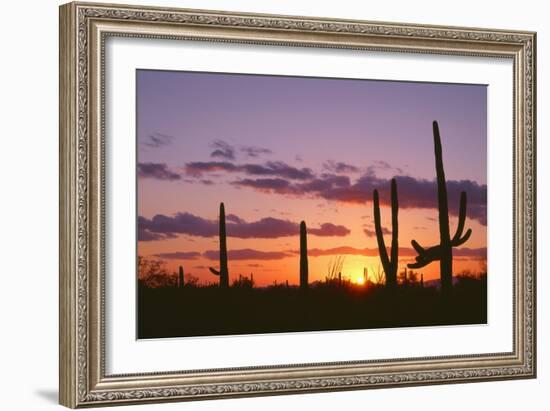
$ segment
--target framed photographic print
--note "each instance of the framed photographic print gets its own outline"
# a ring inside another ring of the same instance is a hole
[[[535,334],[535,33],[494,30],[83,3],[71,3],[60,7],[60,403],[72,407],[462,382],[535,377]]]

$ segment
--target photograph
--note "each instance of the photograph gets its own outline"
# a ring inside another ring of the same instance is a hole
[[[460,384],[537,378],[537,220],[537,154],[537,29],[543,28],[541,12],[531,19],[521,10],[501,9],[510,19],[497,19],[488,4],[482,14],[456,9],[451,18],[434,5],[417,14],[392,5],[343,5],[317,12],[306,7],[250,7],[249,3],[218,11],[201,4],[127,5],[81,2],[60,5],[56,48],[45,54],[59,58],[59,106],[48,97],[43,120],[16,122],[34,128],[41,144],[46,122],[59,127],[59,151],[38,157],[58,161],[59,207],[59,274],[58,291],[32,286],[41,295],[55,298],[58,311],[56,323],[25,321],[60,333],[53,341],[58,352],[59,404],[72,408],[193,401],[236,398],[316,393],[330,399],[329,391],[368,390],[368,405],[387,407],[399,392],[414,395],[417,385],[435,394],[435,384],[461,390]],[[475,405],[515,404],[495,389],[482,388],[477,396],[457,395]],[[18,228],[34,214],[23,207],[38,204],[36,200],[16,203],[25,210],[24,219],[8,218]],[[44,168],[21,185],[23,194],[34,185],[52,194],[49,186],[30,184],[43,175]],[[512,390],[515,401],[530,399],[534,382],[524,381],[524,394]],[[450,404],[446,390],[432,397],[434,409]],[[16,93],[45,94],[13,81]],[[28,246],[15,263],[29,257]],[[56,89],[50,78],[43,87]]]
[[[137,339],[141,339],[460,325],[487,323],[487,85],[471,84],[290,76],[261,74],[136,69],[136,227]]]

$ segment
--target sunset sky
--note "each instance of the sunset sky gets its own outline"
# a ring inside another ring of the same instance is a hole
[[[364,267],[376,271],[380,263],[373,221],[372,191],[380,190],[382,219],[387,246],[391,241],[391,212],[388,206],[390,179],[396,176],[399,201],[400,272],[416,255],[410,244],[413,238],[426,247],[437,244],[439,239],[432,124],[437,119],[440,127],[451,217],[451,237],[455,230],[460,190],[468,194],[467,228],[473,229],[472,238],[461,247],[454,250],[454,274],[466,269],[478,271],[486,256],[486,177],[487,157],[486,134],[487,99],[486,86],[380,81],[137,70],[138,218],[138,254],[147,258],[164,260],[171,272],[180,265],[204,282],[219,280],[207,270],[210,265],[218,270],[218,214],[220,201],[226,205],[230,280],[252,273],[258,286],[287,281],[293,285],[299,283],[299,222],[305,219],[308,229],[309,282],[325,279],[330,260],[338,255],[346,256],[342,273],[353,280],[362,275]],[[439,277],[439,263],[433,263],[421,270],[425,280]]]

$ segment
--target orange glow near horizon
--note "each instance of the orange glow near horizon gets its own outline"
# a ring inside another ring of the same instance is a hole
[[[374,224],[373,190],[379,190],[381,223],[386,248],[392,245],[392,220],[390,202],[391,179],[397,179],[398,207],[398,276],[417,256],[410,242],[414,240],[427,249],[440,243],[432,121],[439,121],[445,170],[451,238],[457,227],[460,191],[468,192],[465,228],[473,231],[465,244],[453,249],[453,273],[486,271],[487,225],[487,150],[486,125],[487,93],[484,85],[471,85],[302,78],[278,76],[257,76],[139,70],[137,76],[137,166],[138,256],[162,261],[171,276],[182,266],[188,278],[196,277],[201,285],[220,281],[208,268],[219,270],[219,204],[225,203],[229,281],[253,275],[255,286],[300,283],[300,221],[307,224],[307,249],[310,284],[334,276],[330,263],[339,255],[345,259],[337,273],[359,287],[384,280]],[[414,272],[426,282],[439,278],[439,262],[434,262]]]
[[[308,234],[308,246],[309,276],[310,282],[325,280],[330,262],[336,255],[317,255],[314,250],[325,250],[345,246],[358,250],[369,249],[368,255],[356,255],[341,253],[345,258],[341,276],[357,283],[356,279],[363,276],[364,269],[368,269],[368,280],[375,282],[376,273],[383,271],[375,238],[366,236],[362,229],[364,225],[371,226],[372,206],[369,202],[366,206],[354,205],[346,205],[334,210],[323,210],[323,214],[330,222],[348,227],[352,232],[344,237],[321,237]],[[237,260],[229,258],[230,281],[237,279],[239,275],[248,276],[254,274],[255,285],[262,286],[288,282],[292,285],[299,284],[299,236],[295,236],[270,239],[244,239],[231,237],[228,231],[227,245],[230,256],[232,250],[253,249],[265,252],[278,252],[285,253],[284,257],[277,259],[255,259]],[[219,262],[200,255],[190,258],[170,259],[158,257],[161,253],[184,252],[189,253],[208,250],[219,250],[218,236],[206,238],[179,235],[174,238],[157,241],[139,241],[138,246],[139,255],[152,259],[164,260],[167,271],[171,274],[177,272],[180,265],[184,267],[185,272],[197,277],[201,284],[217,282],[218,278],[210,273],[209,267],[219,269]],[[427,210],[406,209],[400,210],[399,241],[400,248],[408,248],[409,254],[399,254],[398,274],[406,268],[406,264],[414,262],[415,253],[410,247],[410,240],[415,239],[424,246],[431,246],[438,242],[438,225],[431,220],[436,216],[436,210]],[[280,218],[298,222],[301,215],[312,210],[313,219],[307,228],[319,226],[325,218],[315,217],[318,201],[312,200],[294,200],[296,207]],[[453,271],[455,275],[465,270],[480,272],[485,259],[476,257],[455,257],[453,263]],[[485,246],[486,227],[471,219],[467,219],[465,227],[472,228],[473,234],[466,245],[471,249]],[[226,202],[226,214],[250,215],[246,221],[260,220],[264,215],[261,210],[248,212],[242,209],[242,203],[236,203],[237,211],[233,211],[233,203]],[[439,279],[439,263],[436,261],[419,270],[414,270],[418,275],[423,274],[425,281]],[[383,205],[381,209],[383,227],[391,227],[391,209]],[[213,221],[217,219],[216,208],[212,207],[211,213],[205,215]],[[452,235],[457,223],[456,218],[451,216],[450,223]],[[384,236],[387,247],[391,242],[391,235]],[[190,209],[195,213],[192,203],[188,203]]]

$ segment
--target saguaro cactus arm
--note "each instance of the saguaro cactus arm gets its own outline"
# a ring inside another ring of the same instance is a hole
[[[472,232],[469,228],[463,236],[463,234],[466,217],[467,199],[466,191],[461,192],[459,209],[459,213],[457,229],[451,241],[452,246],[456,247],[466,242],[469,238]]]
[[[218,276],[220,275],[220,271],[217,270],[212,267],[209,267],[210,272],[215,275]]]
[[[408,268],[415,269],[421,268],[429,264],[434,261],[437,261],[441,259],[441,245],[439,244],[435,246],[427,248],[422,247],[415,239],[411,241],[412,246],[419,255],[415,258],[416,263],[407,264]],[[467,197],[466,192],[461,192],[459,212],[457,229],[451,241],[451,247],[457,247],[465,243],[470,237],[472,233],[472,229],[469,229],[463,234],[465,224],[467,204]]]

